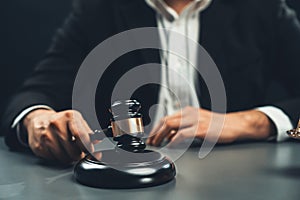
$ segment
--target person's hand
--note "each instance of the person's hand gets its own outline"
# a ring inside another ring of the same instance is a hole
[[[39,109],[31,112],[24,118],[23,123],[24,127],[27,131],[28,135],[28,139],[29,145],[34,154],[42,158],[49,160],[58,161],[66,164],[71,163],[80,159],[84,156],[84,152],[94,152],[94,147],[90,140],[89,134],[92,134],[93,132],[88,125],[79,112],[72,110],[57,112],[51,110]]]
[[[223,118],[224,120],[223,127],[217,141],[220,143],[230,143],[237,140],[252,139],[265,139],[274,134],[275,130],[274,125],[265,114],[257,110],[253,110],[224,114],[213,113],[207,110],[190,107],[185,107],[182,111],[178,112],[173,115],[163,118],[153,129],[150,133],[147,142],[149,145],[158,146],[166,139],[171,143],[168,145],[175,145],[188,138],[193,138],[195,137],[203,139],[207,136],[208,139],[212,139],[216,137],[218,133],[215,130],[213,122],[211,127],[209,129],[213,114],[214,114],[214,119],[218,120],[217,123],[223,123]]]

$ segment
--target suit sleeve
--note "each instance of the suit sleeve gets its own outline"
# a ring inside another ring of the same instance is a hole
[[[282,101],[274,103],[274,105],[284,111],[290,118],[294,126],[296,126],[298,122],[300,115],[300,54],[299,56],[300,48],[300,25],[296,13],[287,6],[285,0],[279,0],[276,2],[279,2],[276,9],[275,18],[276,20],[274,24],[276,34],[274,42],[277,46],[277,51],[274,57],[276,60],[276,75],[278,80],[281,81],[285,88],[287,88],[290,97]]]

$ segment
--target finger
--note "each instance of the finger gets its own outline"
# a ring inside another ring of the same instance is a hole
[[[178,111],[178,112],[172,115],[166,117],[161,120],[158,126],[161,126],[165,124],[167,120],[168,121],[176,121],[176,120],[180,121],[181,128],[182,127],[186,127],[192,125],[192,121],[191,118],[195,117],[194,116],[192,112],[187,113],[186,111]],[[157,127],[156,130],[155,130],[153,130],[154,133],[152,133],[153,135],[156,133],[154,132],[161,127]]]
[[[188,127],[193,126],[193,121],[192,123],[188,116],[186,117],[171,117],[171,121],[168,117],[164,124],[158,131],[151,139],[149,142],[149,144],[156,146],[160,145],[162,141],[166,138],[172,137],[173,133],[178,130],[180,129],[184,129]],[[177,114],[176,116],[178,116]]]
[[[165,122],[165,123],[158,131],[153,137],[151,141],[151,144],[155,146],[159,146],[164,139],[165,138],[172,133],[172,130],[177,130],[179,128],[181,119],[176,119],[174,120],[169,120]]]
[[[178,130],[176,131],[177,130],[172,130],[168,136],[167,135],[167,140],[170,141],[171,141],[174,136],[176,135]]]
[[[162,126],[161,122],[159,122],[151,131],[148,137],[146,142],[147,144],[151,144],[153,139],[155,135]]]
[[[96,160],[101,161],[102,157],[102,152],[96,152],[91,155],[96,159]]]
[[[56,158],[51,154],[53,153],[49,152],[47,147],[45,143],[45,138],[47,135],[46,130],[42,129],[44,130],[37,129],[38,132],[35,132],[35,129],[31,130],[28,130],[28,135],[33,136],[28,138],[29,140],[29,145],[33,153],[37,156],[44,159],[50,160],[54,160]]]
[[[94,147],[90,139],[90,137],[89,133],[92,133],[92,130],[90,129],[85,121],[85,120],[76,118],[78,119],[70,119],[68,122],[68,127],[71,133],[76,139],[76,143],[84,152],[89,153],[94,152]]]
[[[181,129],[174,135],[173,136],[168,145],[167,146],[167,147],[171,147],[172,148],[184,141],[186,139],[194,136],[195,135],[194,130],[195,132],[194,128],[190,127],[192,128],[187,128]]]
[[[156,134],[159,133],[159,130],[162,129],[163,125],[164,125],[165,121],[166,118],[162,118],[164,119],[161,119],[159,123],[152,129],[146,142],[148,143],[146,144],[152,145],[154,139]]]
[[[65,141],[60,143],[62,143],[62,145],[69,156],[73,161],[77,161],[82,158],[82,150],[73,142],[68,142],[70,141],[65,142]]]
[[[67,155],[67,154],[60,152],[58,154],[58,150],[57,152],[56,150],[53,146],[49,145],[47,148],[49,152],[53,155],[54,159],[51,159],[51,161],[53,161],[57,162],[61,164],[71,164],[72,162],[72,161]]]
[[[56,135],[59,134],[54,129],[49,132],[51,133],[47,135],[47,136],[43,141],[43,142],[48,150],[53,156],[55,159],[62,163],[71,163],[72,161],[72,160],[68,154],[65,150],[63,146],[60,142]]]
[[[94,132],[90,127],[86,121],[87,120],[82,119],[83,126],[84,126],[87,131],[90,143],[91,142],[93,143],[91,144],[98,144],[98,143],[102,141],[100,140],[91,141],[91,136],[92,135],[96,134]]]
[[[56,160],[56,159],[53,154],[49,151],[47,146],[45,145],[47,144],[44,144],[40,143],[40,147],[32,147],[33,146],[35,145],[31,145],[30,144],[32,152],[38,157],[46,160]]]
[[[56,139],[59,144],[60,142],[60,146],[63,150],[68,156],[72,161],[77,161],[82,158],[82,151],[74,141],[71,141],[67,139],[64,139],[58,135],[60,133],[57,133],[57,137]]]
[[[181,118],[177,118],[169,117],[169,116],[160,120],[160,123],[151,131],[150,136],[147,141],[147,144],[154,145],[158,145],[162,142],[160,141],[155,141],[159,138],[164,137],[171,128],[175,129],[179,126],[177,125],[172,124],[172,122],[176,122],[180,121]],[[162,139],[164,138],[160,139],[158,140],[164,140]],[[168,127],[171,126],[173,127]]]
[[[67,121],[68,119],[64,117],[64,114],[63,117],[57,119],[51,122],[49,129],[51,133],[50,133],[52,137],[52,142],[56,144],[56,148],[60,148],[61,153],[68,155],[68,159],[64,158],[61,158],[67,160],[76,161],[80,159],[81,157],[82,152],[80,148],[76,145],[76,143],[71,141],[70,138],[70,131],[68,130]],[[52,150],[56,157],[60,157],[61,156],[56,154],[60,152],[57,150]]]
[[[182,118],[181,113],[182,112],[178,112],[173,115],[168,116],[161,119],[157,125],[152,129],[149,135],[149,139],[148,137],[147,141],[148,145],[149,143],[150,145],[155,137],[152,137],[157,134],[161,128],[165,125],[166,121],[170,121],[178,119],[181,119]]]
[[[158,122],[158,125],[157,123],[151,131],[150,130],[149,137],[150,137],[154,136],[163,125],[165,123],[166,119],[166,118],[167,117],[163,118]]]

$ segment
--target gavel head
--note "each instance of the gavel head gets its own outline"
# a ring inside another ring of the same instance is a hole
[[[111,124],[114,140],[118,142],[117,146],[122,149],[133,152],[140,152],[144,150],[146,146],[142,138],[144,135],[144,128],[142,118],[142,116],[140,112],[141,106],[139,102],[135,100],[124,100],[122,101],[118,101],[114,102],[110,110],[111,114]]]

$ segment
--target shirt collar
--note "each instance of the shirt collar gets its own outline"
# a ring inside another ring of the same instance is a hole
[[[200,12],[208,7],[212,0],[195,0],[185,7],[183,11],[180,15],[173,9],[166,4],[164,0],[145,0],[147,4],[151,7],[157,12],[170,21],[173,21],[177,19],[182,15],[186,14],[187,13],[196,14]]]

